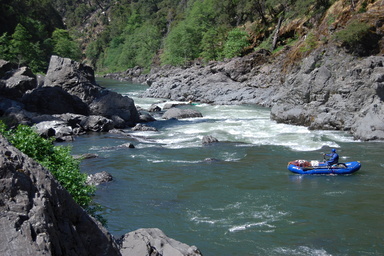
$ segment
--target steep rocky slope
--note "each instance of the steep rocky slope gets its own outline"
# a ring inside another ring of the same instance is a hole
[[[342,1],[336,1],[316,28],[309,33],[308,27],[304,26],[307,21],[297,21],[296,25],[286,24],[281,28],[281,37],[298,29],[307,30],[294,46],[285,46],[283,50],[273,54],[265,50],[259,50],[248,55],[221,62],[211,62],[205,65],[197,62],[188,67],[163,67],[152,70],[150,74],[142,75],[138,68],[117,74],[111,74],[106,77],[146,83],[150,86],[143,96],[152,97],[167,98],[175,100],[194,101],[217,104],[257,104],[271,108],[271,118],[279,122],[308,126],[312,129],[330,129],[350,131],[358,140],[384,140],[384,11],[382,1],[376,1],[368,5],[365,12],[358,12]],[[336,30],[344,27],[354,21],[363,21],[371,26],[370,32],[352,45],[341,44],[333,38]],[[316,34],[312,39],[308,39],[311,33]],[[313,42],[313,38],[320,40]]]

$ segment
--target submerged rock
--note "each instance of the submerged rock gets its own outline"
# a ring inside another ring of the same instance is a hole
[[[87,180],[87,184],[94,185],[100,185],[100,184],[109,182],[113,180],[113,179],[112,175],[105,171],[104,171],[97,173],[89,175],[88,174]]]
[[[209,144],[217,142],[218,142],[220,141],[216,138],[210,135],[206,136],[205,135],[202,139],[202,144]]]

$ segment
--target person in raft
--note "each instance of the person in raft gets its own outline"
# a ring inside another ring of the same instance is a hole
[[[339,160],[339,156],[336,152],[336,149],[332,149],[330,154],[324,154],[324,156],[329,156],[330,158],[329,160],[325,162],[328,166],[332,166],[333,164],[337,164]]]

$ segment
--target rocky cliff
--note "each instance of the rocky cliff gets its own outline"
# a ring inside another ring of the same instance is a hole
[[[298,63],[286,65],[289,53],[289,49],[274,57],[267,51],[256,52],[246,56],[220,62],[212,62],[206,65],[196,63],[187,68],[177,67],[163,67],[153,71],[147,75],[132,76],[132,72],[116,74],[109,77],[150,84],[143,96],[154,97],[185,101],[192,101],[215,104],[256,104],[271,108],[271,118],[279,122],[307,126],[312,129],[328,129],[350,131],[357,139],[366,140],[384,140],[384,56],[380,55],[364,57],[357,57],[336,46],[320,47]]]
[[[0,199],[0,225],[2,233],[0,237],[0,254],[12,256],[39,255],[120,255],[118,247],[113,238],[106,230],[86,213],[81,207],[76,204],[67,191],[62,188],[48,171],[11,145],[0,135],[0,184],[1,188]]]

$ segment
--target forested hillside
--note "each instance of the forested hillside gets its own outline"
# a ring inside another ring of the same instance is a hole
[[[82,59],[102,73],[120,71],[137,66],[143,67],[149,70],[151,66],[163,64],[184,65],[197,59],[204,62],[243,55],[259,49],[265,49],[275,53],[282,49],[290,48],[292,52],[292,60],[300,58],[321,45],[335,43],[347,48],[351,53],[363,56],[383,52],[382,27],[384,12],[381,0],[253,0],[129,0],[121,1],[99,0],[25,0],[3,1],[0,8],[1,25],[0,50],[0,58],[16,61],[21,64],[29,64],[34,70],[43,71],[51,53],[76,59]]]

